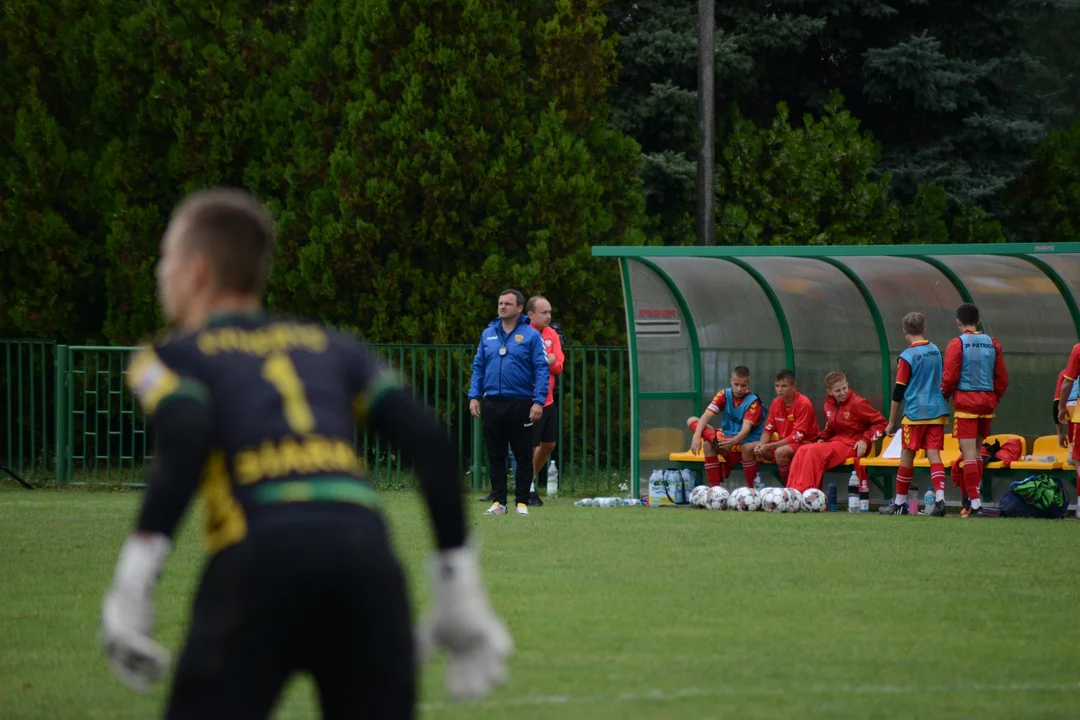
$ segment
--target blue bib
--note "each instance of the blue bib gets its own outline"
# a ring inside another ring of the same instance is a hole
[[[964,391],[983,391],[990,392],[994,391],[993,380],[993,374],[997,353],[992,340],[989,336],[981,333],[966,333],[960,336],[962,347],[962,365],[957,389]]]
[[[727,437],[734,437],[742,430],[745,414],[752,404],[760,398],[750,391],[736,408],[732,389],[728,388],[725,394],[725,401],[721,417],[721,426],[722,434]],[[745,442],[753,442],[760,439],[764,423],[764,412],[762,418],[752,429],[745,439]]]
[[[943,363],[940,351],[932,342],[909,347],[899,356],[911,366],[911,376],[906,387],[904,398],[905,403],[904,416],[911,420],[918,421],[932,420],[948,415],[948,407],[941,390]]]

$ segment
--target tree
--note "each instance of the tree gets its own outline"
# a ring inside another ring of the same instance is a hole
[[[357,328],[376,341],[473,341],[480,323],[492,317],[495,293],[509,285],[547,293],[578,342],[611,342],[617,335],[618,275],[613,265],[590,258],[590,245],[640,242],[639,147],[611,125],[604,94],[616,78],[615,38],[605,36],[604,0],[422,0],[412,2],[317,0],[290,4],[194,3],[151,4],[114,0],[93,4],[63,0],[57,13],[15,3],[0,29],[0,248],[9,260],[0,271],[0,331],[84,341],[130,342],[158,327],[152,272],[168,213],[180,197],[199,186],[245,185],[267,200],[280,225],[280,251],[268,290],[271,307]]]
[[[1074,242],[1080,235],[1080,120],[1068,128],[1053,132],[1039,145],[1034,154],[1034,161],[1016,187],[1012,197],[1014,209],[1027,231],[1026,240],[1042,243]]]
[[[736,116],[719,161],[718,208],[722,208],[718,224],[718,240],[734,245],[831,245],[893,242],[899,221],[898,207],[889,195],[889,176],[871,180],[871,169],[880,149],[868,133],[860,131],[859,122],[841,107],[842,98],[834,97],[817,120],[806,113],[800,128],[790,125],[788,107],[781,102],[770,126],[760,130],[742,116]]]

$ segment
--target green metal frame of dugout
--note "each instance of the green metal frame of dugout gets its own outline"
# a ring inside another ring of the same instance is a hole
[[[1011,385],[999,408],[993,431],[1033,437],[1055,432],[1049,413],[1054,383],[1080,333],[1080,243],[875,246],[657,247],[594,246],[592,256],[617,259],[621,272],[631,369],[631,474],[636,495],[652,466],[690,445],[684,419],[699,412],[715,391],[725,386],[732,366],[747,365],[752,371],[752,387],[765,399],[771,398],[772,376],[781,368],[791,368],[821,416],[824,374],[837,369],[846,373],[854,390],[888,413],[893,367],[905,344],[900,320],[913,309],[926,314],[928,339],[943,347],[956,334],[955,307],[965,301],[978,304],[986,331],[999,339],[1007,356]]]

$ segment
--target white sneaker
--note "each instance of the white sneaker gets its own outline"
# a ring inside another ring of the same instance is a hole
[[[515,515],[522,516],[528,516],[529,514],[528,508],[526,504],[522,503],[517,503],[515,510]]]
[[[507,514],[507,509],[505,505],[497,502],[494,502],[489,509],[485,511],[484,515],[503,515]]]

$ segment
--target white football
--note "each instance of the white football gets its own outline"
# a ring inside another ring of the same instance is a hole
[[[697,486],[690,492],[689,502],[690,506],[696,508],[705,508],[707,503],[710,488],[707,486],[701,485],[703,486]]]
[[[777,513],[782,512],[786,509],[787,501],[787,497],[781,488],[775,487],[767,487],[762,490],[760,494],[760,501],[761,509],[767,512],[773,512]]]
[[[760,496],[758,492],[752,488],[745,487],[741,487],[734,490],[729,499],[729,508],[745,512],[756,511],[760,506]]]
[[[729,505],[729,493],[723,486],[716,486],[708,489],[707,496],[705,503],[706,508],[712,510],[726,510]]]
[[[788,503],[786,512],[796,513],[802,509],[802,494],[797,490],[793,488],[784,488],[784,492],[787,498]]]
[[[827,498],[824,492],[816,488],[810,488],[803,493],[802,500],[803,509],[810,512],[823,512],[827,503]]]

